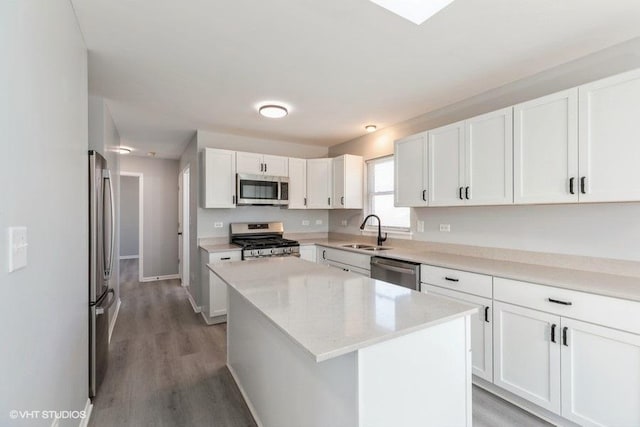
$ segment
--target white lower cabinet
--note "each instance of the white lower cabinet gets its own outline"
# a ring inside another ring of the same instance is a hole
[[[472,360],[472,373],[477,376],[491,382],[493,381],[493,342],[492,338],[493,334],[493,325],[492,300],[490,299],[451,290],[423,283],[421,285],[421,292],[434,294],[467,304],[471,305],[477,308],[478,312],[471,317],[471,338]]]
[[[555,413],[560,413],[560,349],[559,345],[560,327],[560,317],[546,313],[496,301],[494,305],[494,384]]]
[[[562,400],[562,416],[583,426],[610,426],[623,427],[640,426],[640,335],[629,333],[576,320],[562,318],[562,334],[568,336],[561,346]]]
[[[300,248],[300,258],[304,260],[312,262],[316,262],[317,255],[316,254],[316,246],[314,245],[301,245]]]
[[[208,292],[205,292],[206,295],[205,302],[204,312],[210,319],[215,324],[217,319],[226,320],[219,316],[225,316],[227,312],[227,285],[207,268],[209,278],[208,283]],[[237,261],[242,259],[240,251],[230,251],[226,252],[217,252],[209,254],[209,263],[215,263]]]

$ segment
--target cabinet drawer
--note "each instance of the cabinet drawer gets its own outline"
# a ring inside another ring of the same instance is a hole
[[[451,269],[426,265],[421,265],[421,282],[475,295],[487,298],[492,298],[492,277],[490,276]]]
[[[367,270],[370,270],[370,256],[349,251],[320,247],[319,249],[319,256],[320,260],[325,260],[334,261]]]
[[[209,253],[209,263],[213,263],[229,261],[240,261],[242,257],[241,255],[241,251],[236,251],[221,252]]]
[[[640,334],[640,303],[621,299],[603,296],[572,290],[496,277],[494,281],[494,299],[563,316]]]
[[[326,265],[330,267],[337,268],[346,271],[358,274],[366,277],[370,277],[370,270],[341,263],[333,261],[325,261]]]

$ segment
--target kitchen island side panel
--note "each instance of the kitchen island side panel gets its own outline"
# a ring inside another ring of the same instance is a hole
[[[228,287],[227,365],[240,389],[258,425],[265,427],[349,427],[358,426],[357,353],[353,352],[319,363],[296,343],[288,338],[232,287]]]

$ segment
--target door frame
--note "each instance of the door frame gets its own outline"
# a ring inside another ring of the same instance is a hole
[[[143,269],[144,261],[143,252],[144,242],[143,238],[144,234],[144,202],[143,204],[144,198],[143,174],[138,172],[121,171],[119,176],[125,176],[134,177],[138,178],[139,190],[139,217],[138,221],[139,233],[138,251],[139,257],[139,270],[138,279],[141,283],[143,280]]]
[[[182,256],[179,262],[179,275],[181,279],[181,285],[187,288],[190,284],[190,205],[190,165],[188,162],[185,167],[180,171],[179,178],[180,183],[179,192],[179,207],[182,220],[180,225],[182,236],[182,245],[181,249]]]

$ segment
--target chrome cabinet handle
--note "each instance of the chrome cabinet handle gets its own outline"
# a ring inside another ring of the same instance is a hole
[[[113,267],[114,248],[115,240],[115,209],[113,191],[113,187],[111,178],[111,174],[109,170],[104,170],[103,175],[103,208],[104,206],[104,201],[106,193],[105,190],[107,180],[109,184],[109,194],[110,212],[111,216],[110,239],[109,258],[107,263],[106,255],[106,251],[103,250],[103,263],[105,271],[104,274],[104,279],[108,281],[111,279]],[[103,248],[105,241],[105,230],[104,217],[103,220]]]

